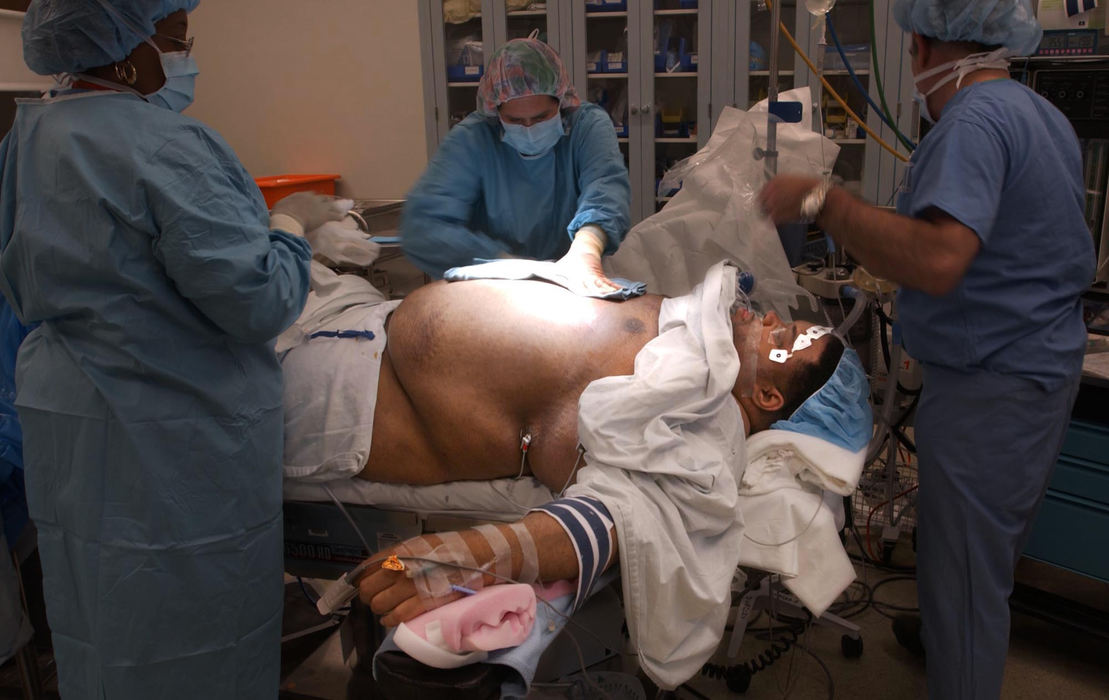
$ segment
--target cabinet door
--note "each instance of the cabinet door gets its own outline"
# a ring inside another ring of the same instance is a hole
[[[652,192],[650,209],[643,214],[650,215],[663,206],[677,190],[660,191],[657,186],[663,174],[678,162],[692,155],[707,141],[711,131],[711,56],[712,0],[655,0],[643,3],[641,39],[645,49],[640,53],[647,63],[639,116],[642,127],[642,143],[650,171],[648,185]]]
[[[674,163],[693,154],[708,139],[711,120],[709,54],[712,0],[574,0],[572,22],[575,83],[583,97],[608,110],[628,165],[632,192],[632,214],[633,224],[654,213],[669,199],[668,193],[657,194],[657,182],[663,171]]]
[[[638,10],[634,0],[630,3],[626,0],[572,0],[571,11],[573,80],[581,99],[598,105],[610,115],[629,172],[631,188],[631,215],[633,224],[642,218],[644,186],[641,175],[644,169],[641,148],[632,146],[633,140],[638,141],[640,125],[631,116],[638,116],[641,99],[641,66],[639,42],[630,40],[635,34],[633,18],[638,16]]]
[[[817,128],[840,146],[839,156],[834,165],[833,174],[842,180],[842,186],[857,196],[862,196],[867,138],[859,123],[867,123],[870,110],[867,101],[871,79],[870,0],[840,0],[828,14],[832,21],[847,63],[836,48],[822,15],[809,15],[811,58],[816,61],[818,67],[829,84],[846,102],[855,116],[851,116],[824,88],[820,81],[813,79],[812,86],[820,116]],[[853,69],[854,77],[847,69],[849,65]]]
[[[423,0],[420,4],[421,48],[424,73],[425,122],[429,157],[434,153],[447,131],[475,109],[477,87],[484,70],[487,54],[494,46],[489,39],[494,36],[494,0]]]
[[[561,55],[568,69],[572,69],[569,18],[566,11],[568,0],[422,0],[420,7],[421,36],[427,137],[429,155],[434,152],[447,131],[475,109],[477,87],[491,52],[510,39],[527,37],[533,34],[550,45]]]
[[[535,33],[538,38],[552,47],[566,63],[571,50],[567,29],[564,25],[562,6],[567,0],[496,0],[493,14],[494,30],[494,48],[509,40],[527,37]],[[566,68],[572,67],[567,63]]]

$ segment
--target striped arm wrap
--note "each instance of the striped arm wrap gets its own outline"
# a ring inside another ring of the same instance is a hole
[[[579,566],[579,574],[574,610],[578,609],[585,601],[596,580],[604,570],[612,553],[612,535],[613,521],[605,505],[596,498],[580,496],[561,498],[534,509],[545,513],[556,519],[572,541]]]

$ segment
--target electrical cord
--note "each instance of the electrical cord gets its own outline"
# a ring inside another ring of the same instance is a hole
[[[888,316],[880,304],[876,305],[876,315],[879,319],[880,343],[887,372],[892,376],[894,370],[891,366],[891,351],[887,334],[887,326],[892,328],[893,324],[893,320]],[[904,387],[901,383],[898,376],[897,383],[898,391],[909,396],[916,396],[920,394],[922,390],[920,387],[911,390]]]
[[[872,604],[876,612],[888,618],[893,619],[896,615],[887,613],[886,610],[890,610],[900,613],[904,612],[911,613],[919,613],[919,607],[907,606],[900,606],[875,599]],[[908,575],[895,575],[886,578],[874,584],[873,589],[875,596],[879,588],[889,583],[900,581],[916,581],[916,577]]]
[[[751,677],[772,665],[799,641],[799,631],[795,625],[788,625],[778,628],[786,634],[786,639],[773,640],[767,648],[747,661],[732,665],[727,665],[708,663],[703,665],[700,672],[703,676],[719,680],[724,680],[729,690],[733,692],[741,693],[746,691],[750,683]]]

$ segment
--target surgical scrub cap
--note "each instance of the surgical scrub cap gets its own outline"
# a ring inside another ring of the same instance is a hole
[[[558,55],[549,45],[537,39],[522,38],[510,40],[493,54],[478,87],[477,96],[477,111],[485,117],[497,117],[497,107],[510,100],[533,95],[549,95],[559,100],[561,109],[580,106],[580,100]]]
[[[1038,47],[1042,36],[1042,29],[1034,14],[1030,0],[895,0],[894,17],[903,30],[942,41],[972,41],[988,46],[1004,46],[1018,56],[1032,55]]]
[[[803,403],[787,420],[774,422],[769,428],[796,432],[820,438],[856,453],[867,446],[871,437],[873,425],[872,414],[868,399],[869,393],[869,382],[856,351],[848,348],[844,350],[835,370],[826,383]]]
[[[143,41],[155,33],[154,23],[179,10],[192,11],[200,0],[108,0],[115,14],[97,0],[32,0],[22,24],[24,59],[31,70],[39,74],[76,73],[122,60]]]

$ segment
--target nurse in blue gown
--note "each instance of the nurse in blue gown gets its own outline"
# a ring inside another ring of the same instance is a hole
[[[477,110],[451,129],[431,160],[425,172],[407,196],[402,223],[402,245],[407,256],[427,274],[439,278],[446,269],[489,259],[512,257],[560,261],[568,273],[603,292],[614,288],[601,271],[601,255],[616,252],[629,227],[630,191],[629,178],[610,117],[596,105],[582,104],[556,52],[538,39],[512,39],[493,54],[478,87]]]
[[[43,98],[19,103],[13,127],[0,147],[0,289],[24,324],[36,325],[20,348],[15,374],[29,512],[36,526],[62,698],[274,699],[278,693],[280,631],[283,605],[281,488],[282,380],[271,340],[294,321],[307,298],[310,248],[298,233],[338,216],[330,201],[308,194],[278,203],[271,221],[259,191],[229,146],[212,129],[179,113],[191,100],[196,71],[187,19],[197,0],[34,0],[23,23],[24,60],[39,75],[61,75],[58,87]]]

